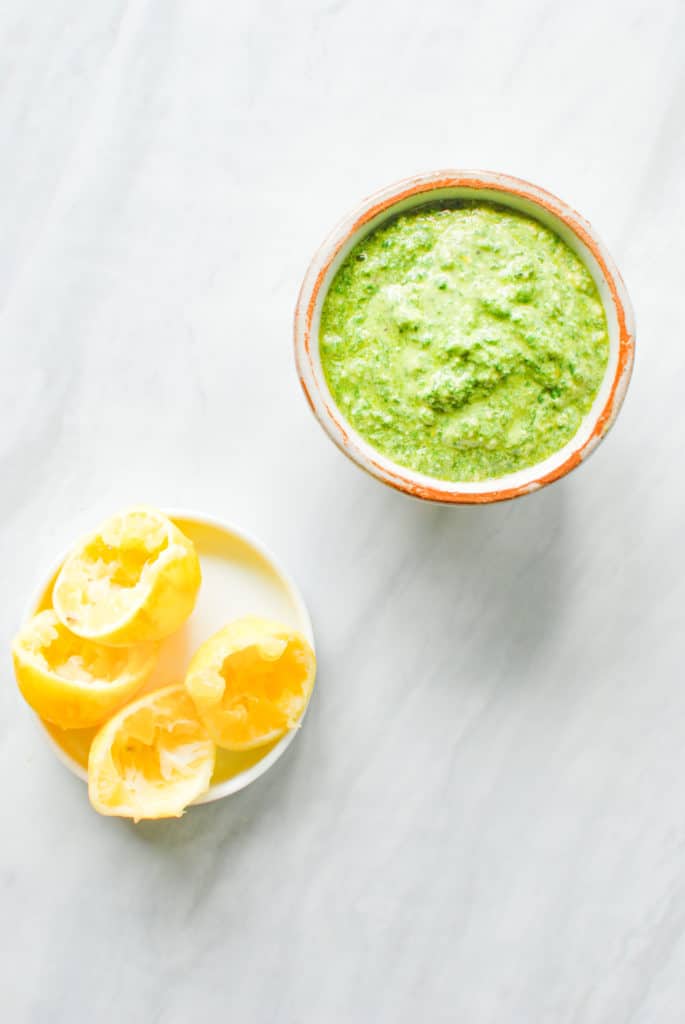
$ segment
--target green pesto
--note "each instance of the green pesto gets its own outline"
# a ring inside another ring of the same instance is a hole
[[[331,393],[347,420],[372,446],[397,463],[433,477],[451,481],[476,481],[500,476],[542,461],[571,440],[598,392],[608,362],[609,342],[604,310],[591,275],[582,262],[556,234],[532,218],[493,204],[465,202],[439,208],[426,206],[388,221],[354,246],[335,275],[323,306],[320,331],[321,360]]]

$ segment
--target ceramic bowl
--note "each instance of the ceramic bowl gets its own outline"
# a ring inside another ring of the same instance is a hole
[[[534,491],[566,475],[593,452],[614,422],[624,398],[632,370],[635,338],[634,316],[627,291],[614,261],[590,224],[570,206],[542,188],[522,180],[495,172],[449,170],[429,173],[399,182],[369,197],[334,229],[312,260],[302,286],[295,313],[295,354],[300,381],[312,411],[333,441],[355,463],[381,481],[416,498],[443,503],[487,503],[513,498]],[[606,313],[610,343],[608,366],[595,401],[573,438],[561,449],[539,463],[508,475],[477,482],[449,482],[421,474],[398,464],[381,454],[360,436],[335,405],[323,373],[319,349],[319,323],[326,292],[336,272],[353,246],[387,219],[427,203],[462,199],[492,201],[532,216],[558,234],[581,259],[595,280]]]

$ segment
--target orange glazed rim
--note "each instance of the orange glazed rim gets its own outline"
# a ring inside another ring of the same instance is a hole
[[[627,390],[634,361],[635,333],[634,314],[624,282],[608,250],[589,223],[578,212],[551,193],[527,181],[496,172],[484,171],[443,170],[424,174],[395,183],[368,197],[358,208],[340,222],[316,253],[306,273],[296,305],[294,327],[295,355],[300,383],[313,413],[335,444],[357,465],[386,484],[419,499],[448,504],[481,504],[511,499],[533,491],[563,477],[585,460],[604,438],[618,415]],[[319,319],[326,292],[341,262],[356,243],[385,220],[427,202],[467,198],[495,202],[529,214],[556,232],[580,257],[595,281],[606,313],[610,345],[608,365],[595,401],[573,438],[564,447],[541,462],[502,477],[476,482],[452,482],[420,474],[389,459],[363,439],[339,411],[328,389],[319,354]]]

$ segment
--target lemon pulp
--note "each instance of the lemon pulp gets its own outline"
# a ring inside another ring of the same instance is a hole
[[[110,517],[68,555],[57,577],[53,592],[53,604],[56,613],[65,626],[75,634],[113,646],[125,646],[163,639],[178,629],[189,616],[194,608],[201,581],[200,564],[192,542],[161,512],[152,508],[136,507]]]
[[[215,765],[211,780],[212,786],[228,781],[259,762],[278,743],[278,739],[259,747],[241,751],[230,751],[217,747]],[[56,744],[67,756],[87,772],[90,747],[98,728],[66,730],[44,720],[45,727]]]
[[[230,623],[207,640],[194,655],[186,676],[185,685],[208,732],[219,746],[236,751],[262,746],[276,739],[295,726],[303,714],[313,687],[316,668],[314,652],[302,634],[275,621],[254,616],[247,616]]]
[[[88,787],[91,804],[101,814],[128,817],[137,820],[180,816],[186,807],[209,788],[214,765],[215,747],[198,718],[193,704],[183,686],[177,685],[153,691],[134,701],[116,714],[98,730],[91,744],[88,763]]]
[[[37,712],[54,723],[65,728],[77,728],[100,724],[139,690],[154,669],[157,653],[155,645],[150,644],[131,648],[110,648],[96,642],[78,637],[68,631],[53,611],[42,610],[23,626],[13,643],[13,657],[16,679],[23,696]]]

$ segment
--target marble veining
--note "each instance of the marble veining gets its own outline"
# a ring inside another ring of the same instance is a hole
[[[682,454],[685,433],[681,296],[685,260],[684,7],[675,0],[567,4],[539,0],[414,4],[378,1],[229,4],[213,0],[55,0],[46,6],[6,0],[0,12],[0,438],[3,684],[0,688],[0,762],[5,811],[0,848],[2,1018],[10,1024],[71,1024],[82,1021],[180,1024],[209,1015],[265,1024],[409,1024],[419,1020],[480,1024],[680,1024],[685,1017],[685,721],[681,621],[685,605]],[[293,369],[291,327],[297,290],[312,253],[338,218],[368,193],[397,178],[440,166],[494,168],[535,181],[568,200],[595,224],[625,276],[639,322],[636,366],[626,403],[611,435],[584,467],[545,491],[496,508],[441,509],[404,498],[363,475],[330,444],[305,405]],[[312,613],[320,660],[319,680],[306,725],[277,768],[236,797],[190,811],[181,821],[137,826],[96,817],[81,785],[56,763],[15,690],[7,650],[32,590],[57,553],[98,518],[135,500],[203,510],[243,525],[270,546],[300,583]]]

